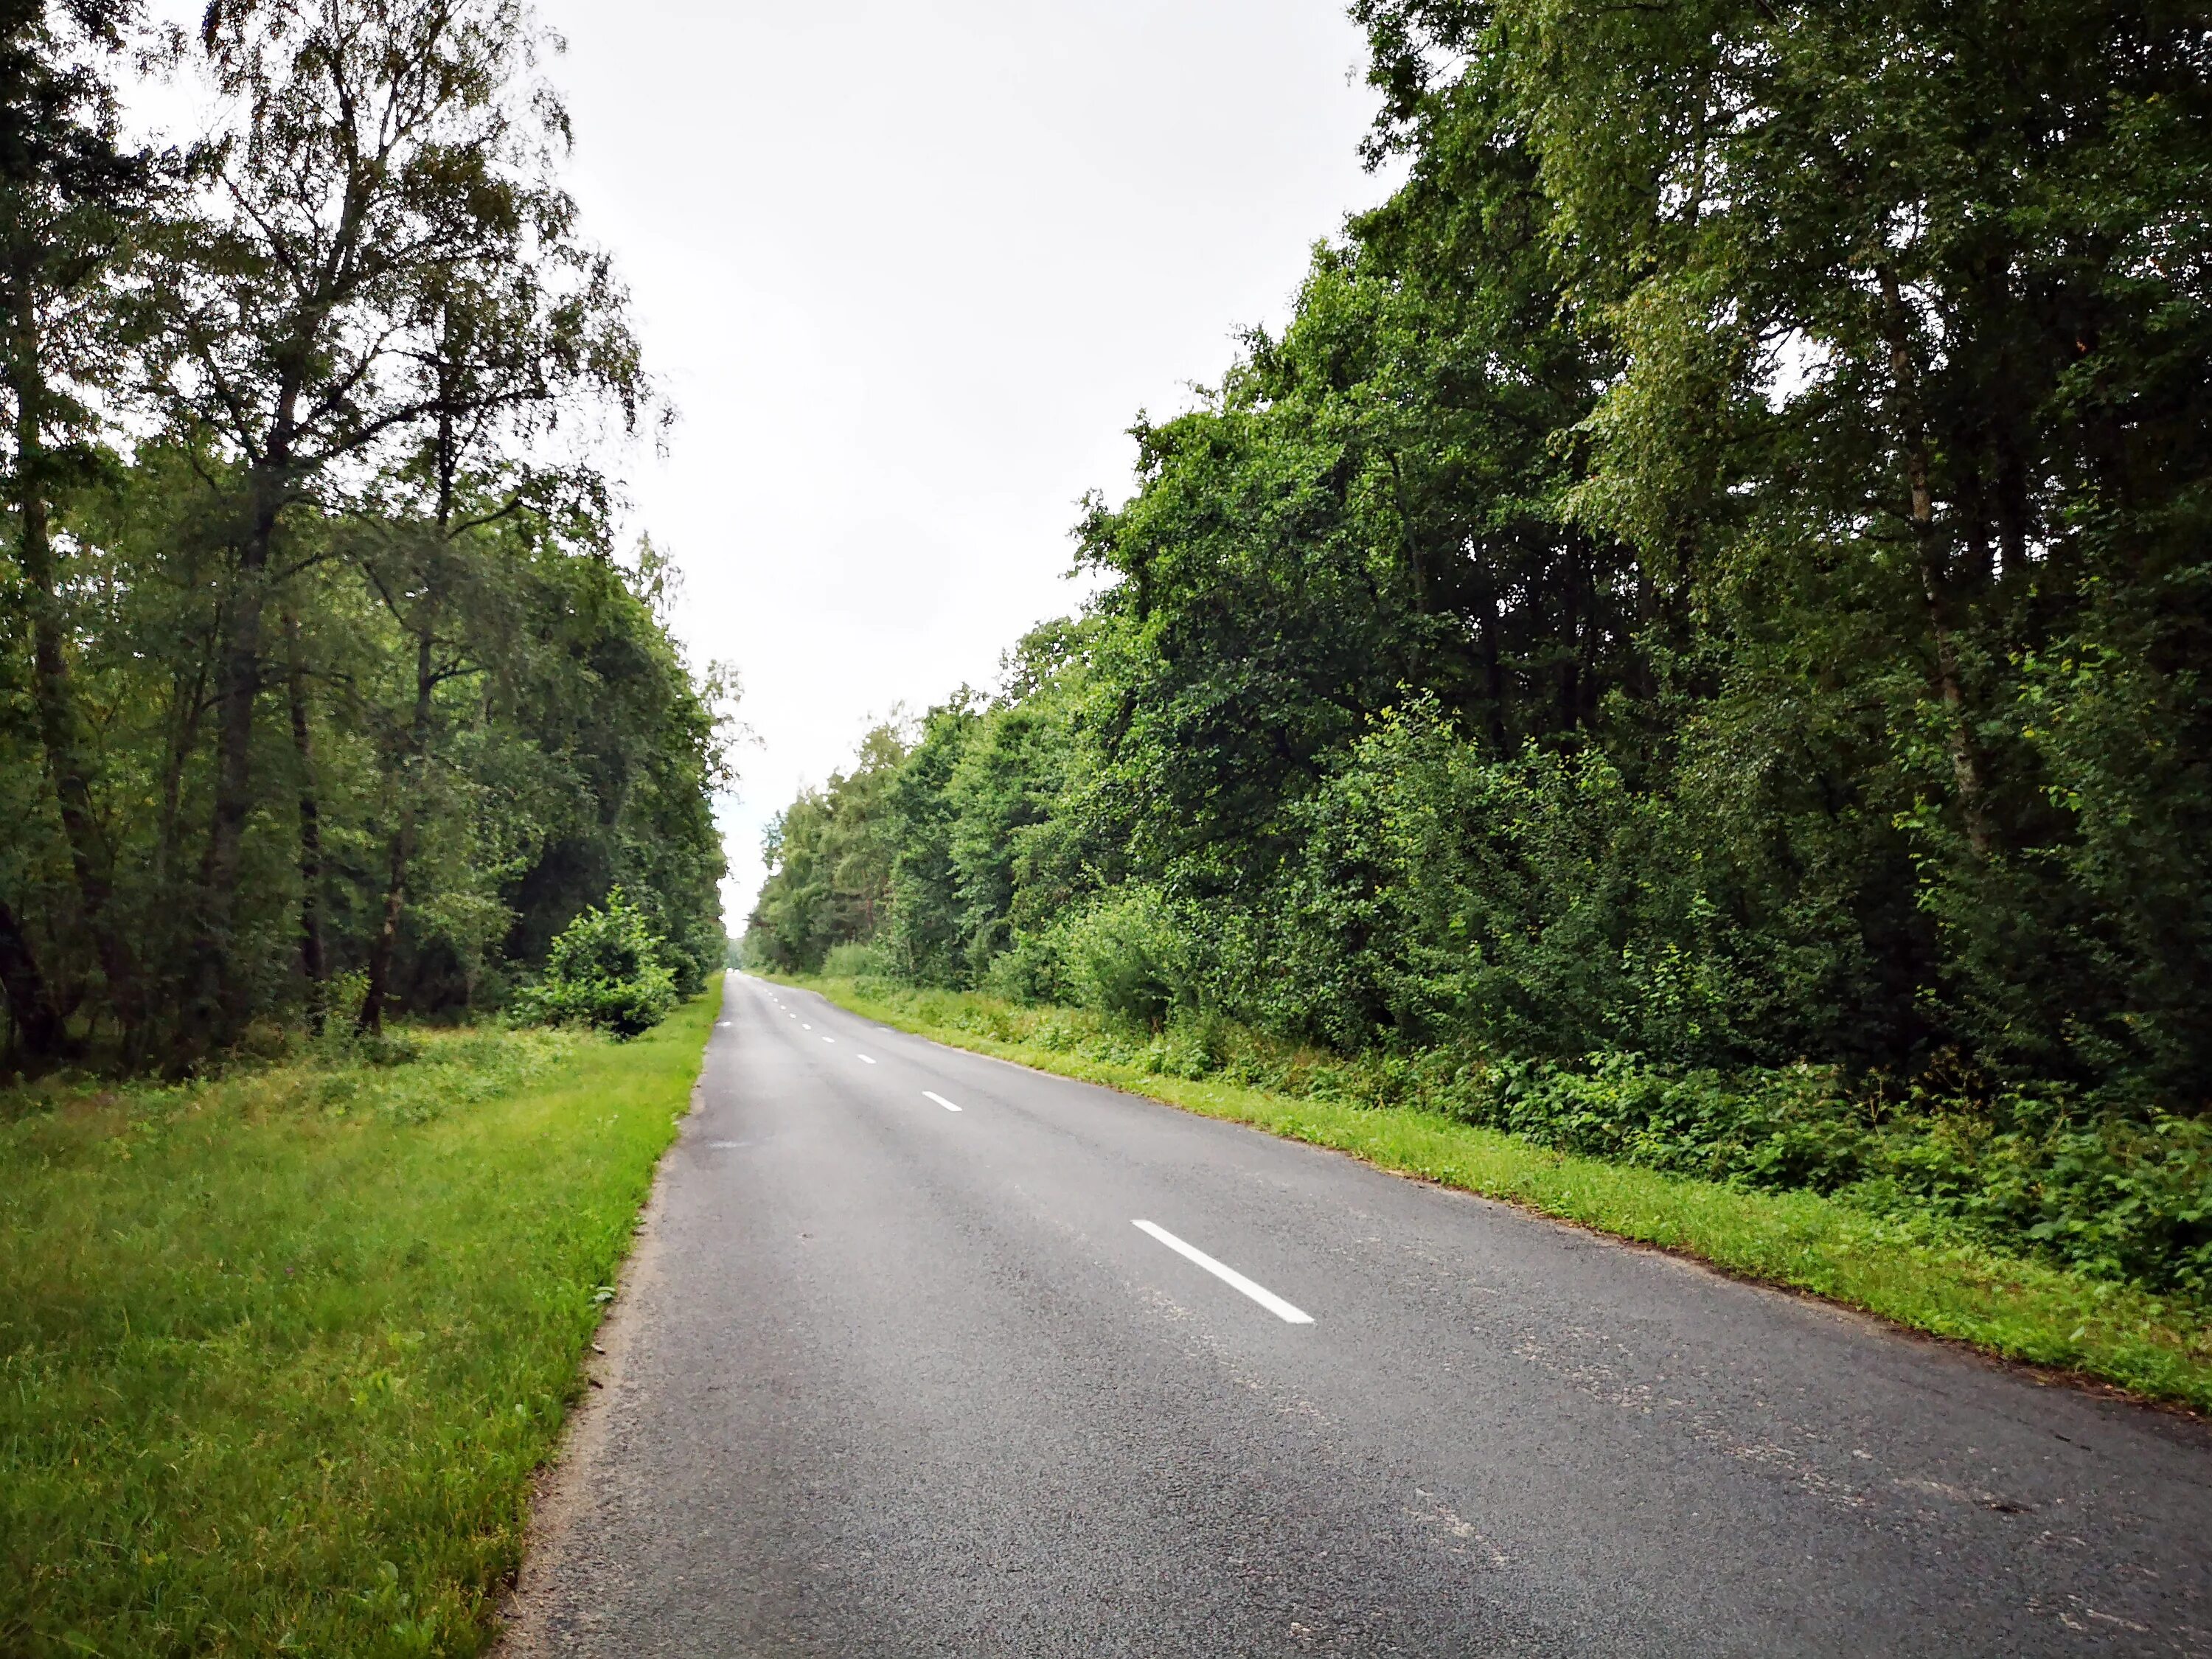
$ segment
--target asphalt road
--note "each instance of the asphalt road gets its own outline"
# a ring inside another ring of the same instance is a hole
[[[517,1650],[615,1656],[1130,1655],[2212,1655],[2212,1437],[2202,1425],[2039,1381],[1831,1309],[1251,1131],[936,1046],[857,1019],[811,996],[732,975],[695,1111],[672,1155],[614,1370],[564,1479],[556,1520],[525,1575]],[[1166,1240],[1244,1277],[1241,1289]]]

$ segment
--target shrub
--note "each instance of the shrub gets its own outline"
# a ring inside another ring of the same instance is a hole
[[[1024,1006],[1048,1005],[1073,1000],[1076,994],[1070,986],[1064,948],[1064,928],[1056,927],[1039,934],[1017,933],[1009,947],[994,958],[979,983],[985,992]]]
[[[651,932],[643,916],[618,888],[610,892],[605,908],[591,908],[574,918],[551,945],[544,976],[518,996],[513,1012],[523,1023],[589,1024],[626,1039],[658,1024],[674,1007],[677,1000],[675,972],[666,960],[666,945]]]
[[[896,970],[890,950],[877,943],[848,942],[834,945],[827,951],[820,973],[826,977],[848,979],[889,977]]]
[[[1159,896],[1144,890],[1136,890],[1103,901],[1066,926],[1063,947],[1068,980],[1079,1002],[1100,1012],[1158,1029],[1175,1006],[1195,1002],[1189,946]]]

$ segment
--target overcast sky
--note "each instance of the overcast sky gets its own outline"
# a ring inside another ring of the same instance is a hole
[[[1176,411],[1229,363],[1238,327],[1284,318],[1313,243],[1383,191],[1356,157],[1373,100],[1358,79],[1362,41],[1336,0],[878,0],[836,7],[718,0],[540,0],[540,15],[569,41],[551,76],[568,97],[578,138],[572,179],[591,237],[612,250],[630,287],[648,358],[681,413],[665,460],[633,459],[635,523],[679,562],[686,592],[678,625],[696,660],[732,659],[744,678],[744,720],[758,734],[724,819],[730,843],[729,925],[738,931],[760,879],[759,829],[803,782],[820,782],[895,703],[919,711],[963,683],[989,684],[1001,650],[1031,623],[1079,605],[1067,532],[1085,489],[1128,493],[1133,416]]]

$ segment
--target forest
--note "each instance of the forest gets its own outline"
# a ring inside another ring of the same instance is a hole
[[[1746,1184],[1832,1192],[1901,1218],[1929,1214],[2085,1271],[2198,1297],[2212,1290],[2212,39],[2198,8],[2148,0],[1599,6],[1572,0],[1358,0],[1379,109],[1367,148],[1404,182],[1316,248],[1288,322],[1250,331],[1229,372],[1186,413],[1136,421],[1134,493],[1082,505],[1073,544],[1097,597],[1009,650],[1000,680],[870,732],[851,764],[781,812],[744,948],[764,968],[878,977],[1094,1010],[1223,1066],[1248,1038],[1342,1057],[1328,1084],[1378,1104],[1415,1100],[1557,1146]]]
[[[181,1073],[289,1031],[379,1031],[388,1015],[457,1018],[510,1002],[571,920],[610,896],[662,945],[678,993],[694,993],[724,955],[711,793],[724,784],[731,676],[693,671],[666,629],[675,572],[647,541],[619,546],[623,502],[611,459],[659,436],[669,414],[641,363],[621,283],[559,182],[568,119],[543,73],[548,39],[515,0],[425,0],[398,5],[214,0],[195,33],[165,30],[134,0],[24,0],[0,21],[0,296],[5,372],[6,559],[0,570],[0,965],[7,1023],[0,1071],[76,1064]],[[137,113],[185,95],[213,112],[188,143],[137,137]]]

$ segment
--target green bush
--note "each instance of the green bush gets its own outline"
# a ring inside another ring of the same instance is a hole
[[[889,949],[877,943],[847,942],[830,946],[826,953],[821,972],[824,976],[843,979],[857,979],[890,976],[896,968]]]
[[[1062,933],[1061,951],[1069,984],[1079,1003],[1108,1015],[1158,1029],[1175,1007],[1195,1002],[1190,948],[1170,912],[1157,895],[1140,888],[1106,899],[1068,923]]]
[[[1070,983],[1064,947],[1066,928],[1055,927],[1040,934],[1017,933],[1009,947],[994,957],[979,983],[989,994],[1026,1006],[1076,1001],[1078,996]]]
[[[592,1024],[622,1038],[635,1036],[659,1023],[677,1005],[676,975],[666,957],[667,945],[650,930],[641,912],[617,888],[610,893],[605,908],[588,908],[572,921],[551,945],[544,976],[520,994],[512,1011],[520,1023]]]

